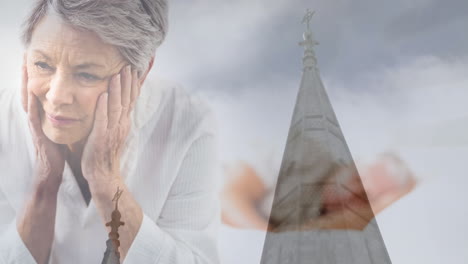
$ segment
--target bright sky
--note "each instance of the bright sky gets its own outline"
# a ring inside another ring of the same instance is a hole
[[[419,187],[411,194],[393,205],[379,216],[379,223],[393,263],[417,264],[468,263],[468,228],[466,224],[468,193],[464,187],[468,185],[468,175],[464,166],[468,155],[468,36],[465,29],[468,24],[468,1],[408,0],[381,1],[363,0],[293,0],[246,0],[230,1],[210,0],[172,1],[170,13],[170,33],[157,55],[156,74],[175,81],[206,98],[218,115],[223,159],[240,158],[246,146],[256,143],[272,149],[281,155],[300,80],[302,49],[296,44],[301,41],[304,26],[300,23],[306,7],[316,11],[311,26],[319,45],[315,48],[322,77],[352,153],[357,160],[369,160],[382,151],[393,150],[401,155],[422,180]],[[0,5],[0,33],[2,37],[0,73],[5,87],[19,85],[22,48],[18,40],[18,27],[30,1],[15,1],[3,1]]]

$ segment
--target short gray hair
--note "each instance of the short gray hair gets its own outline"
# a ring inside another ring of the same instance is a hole
[[[23,43],[26,47],[30,44],[33,32],[38,23],[48,12],[52,11],[59,15],[69,25],[96,33],[105,43],[115,46],[126,60],[140,71],[145,71],[151,58],[155,54],[156,50],[162,43],[167,33],[168,23],[168,5],[166,0],[36,0],[36,4],[24,24],[22,39]]]

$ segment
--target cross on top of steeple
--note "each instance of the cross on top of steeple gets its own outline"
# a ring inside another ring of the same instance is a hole
[[[307,9],[307,11],[302,21],[302,23],[307,25],[307,30],[310,31],[310,21],[311,21],[313,16],[315,12],[316,11],[312,11],[309,9]]]
[[[120,190],[119,186],[117,190],[117,191],[114,196],[112,200],[112,201],[116,201],[114,202],[118,203],[118,201],[120,198],[123,192],[123,190]]]
[[[314,46],[320,44],[314,39],[312,31],[310,29],[310,23],[315,12],[310,10],[311,9],[307,9],[307,11],[304,17],[303,18],[302,23],[307,25],[307,28],[303,35],[303,41],[299,43],[299,44],[305,48],[304,56],[303,61],[304,68],[310,68],[316,65],[316,60],[315,55],[313,49]]]

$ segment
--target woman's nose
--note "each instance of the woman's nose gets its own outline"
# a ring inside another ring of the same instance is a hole
[[[46,94],[46,99],[52,104],[57,106],[67,104],[72,104],[74,98],[71,80],[64,74],[57,72],[51,80],[49,86],[49,88]]]

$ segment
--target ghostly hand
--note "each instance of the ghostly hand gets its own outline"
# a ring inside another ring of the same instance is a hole
[[[416,181],[413,173],[407,168],[406,164],[395,155],[387,153],[381,156],[373,163],[363,168],[360,175],[353,168],[343,167],[344,173],[349,173],[348,181],[342,185],[344,191],[336,191],[336,189],[324,189],[322,192],[322,215],[318,218],[306,223],[303,228],[304,230],[315,229],[349,229],[360,230],[364,229],[367,225],[377,214],[408,193],[416,186]]]

